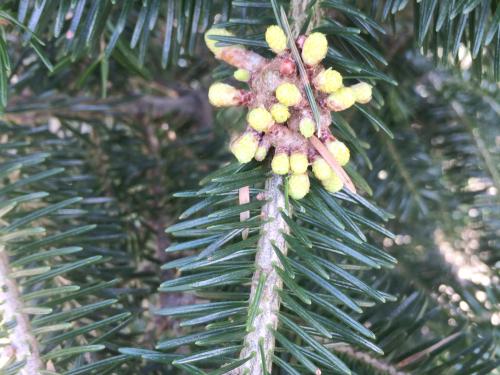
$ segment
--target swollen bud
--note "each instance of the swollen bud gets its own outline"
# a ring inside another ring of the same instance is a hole
[[[269,148],[264,146],[265,145],[259,145],[254,156],[255,160],[259,161],[263,161],[266,158],[268,151]]]
[[[247,82],[250,80],[251,76],[250,72],[248,70],[244,69],[237,69],[233,74],[234,78],[239,81],[243,82]]]
[[[270,126],[273,125],[273,119],[270,113],[263,107],[256,107],[258,108],[251,109],[248,114],[247,120],[250,126],[258,132],[262,132],[267,131]]]
[[[224,107],[235,106],[239,104],[241,95],[240,90],[230,85],[223,83],[215,83],[210,86],[208,94],[209,100],[211,104],[217,107]]]
[[[331,176],[333,172],[331,168],[328,164],[323,158],[319,157],[313,162],[312,166],[313,172],[317,179],[322,180],[320,181],[326,180],[331,177]]]
[[[308,163],[308,159],[306,154],[304,153],[299,152],[295,152],[291,154],[290,159],[290,168],[293,173],[298,174],[302,174],[306,172],[307,171]]]
[[[293,106],[297,105],[301,102],[302,98],[300,91],[297,86],[291,83],[281,83],[276,90],[276,97],[280,103],[286,106]]]
[[[332,142],[328,142],[326,145],[328,149],[332,155],[341,166],[343,166],[348,163],[348,162],[350,158],[350,152],[348,148],[343,142],[336,140]]]
[[[276,123],[283,123],[287,121],[290,116],[290,113],[287,106],[277,103],[272,106],[270,110],[271,114],[273,118]]]
[[[218,42],[215,40],[208,37],[213,36],[234,36],[234,34],[225,29],[221,28],[212,28],[207,31],[204,36],[205,42],[207,46],[214,55],[216,56],[225,48],[227,47],[224,46],[215,46]]]
[[[245,133],[232,143],[230,148],[232,153],[233,153],[240,163],[246,163],[252,160],[256,152],[258,145],[258,140],[254,134],[250,133]]]
[[[367,83],[363,82],[350,86],[354,93],[356,103],[357,102],[363,104],[369,103],[372,97],[372,86]]]
[[[316,65],[320,63],[326,56],[328,49],[328,43],[326,38],[324,34],[318,32],[314,32],[308,36],[304,42],[302,49],[302,57],[305,63],[310,66]]]
[[[321,91],[328,94],[332,93],[336,91],[342,87],[343,83],[342,75],[338,72],[330,68],[323,71],[316,76],[313,81],[314,85]]]
[[[305,174],[296,174],[292,175],[289,179],[289,190],[288,192],[291,197],[296,200],[301,199],[309,192],[310,187],[310,183],[308,175],[304,173]]]
[[[328,96],[326,103],[329,109],[336,112],[345,110],[352,106],[355,102],[355,98],[354,91],[349,87],[343,87]]]
[[[270,48],[274,53],[279,54],[283,53],[287,48],[287,40],[286,36],[284,32],[278,25],[273,25],[268,27],[266,31],[265,36],[266,41]]]
[[[341,190],[343,186],[343,183],[341,179],[334,173],[333,172],[329,178],[322,181],[322,183],[325,189],[329,192],[333,193],[337,192]]]
[[[299,125],[299,129],[302,135],[306,138],[308,138],[314,135],[315,130],[316,126],[315,122],[311,119],[307,117],[301,119]]]
[[[280,175],[284,175],[288,173],[290,167],[289,162],[289,158],[287,154],[283,152],[279,152],[281,153],[276,153],[272,160],[271,165],[272,169],[274,173]]]

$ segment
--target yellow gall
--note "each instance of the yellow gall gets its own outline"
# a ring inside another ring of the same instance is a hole
[[[326,161],[322,158],[318,158],[313,162],[312,166],[313,172],[316,177],[320,180],[326,180],[331,177],[331,176],[333,172],[331,168]]]
[[[309,192],[310,188],[310,183],[309,178],[307,174],[293,174],[289,179],[289,188],[288,192],[291,197],[296,200],[301,199]]]
[[[313,66],[319,64],[326,56],[328,49],[328,43],[326,38],[324,34],[318,32],[314,32],[307,37],[304,43],[302,50],[302,57],[306,65]]]
[[[204,37],[206,45],[215,56],[218,56],[219,52],[225,48],[226,47],[216,46],[217,42],[218,43],[216,40],[209,38],[212,36],[234,36],[234,34],[223,28],[213,28],[211,29],[210,29],[206,32]]]
[[[355,101],[362,104],[367,104],[365,103],[371,102],[370,101],[372,97],[372,86],[369,84],[364,82],[360,82],[360,83],[350,86],[350,87],[353,91],[355,97]]]
[[[273,119],[270,113],[263,107],[258,107],[249,111],[247,118],[249,125],[258,132],[262,132],[267,131],[269,127],[273,124]]]
[[[288,155],[284,153],[277,153],[273,158],[271,164],[272,169],[274,173],[280,175],[284,175],[288,173],[290,168],[289,159]]]
[[[341,179],[334,173],[333,172],[329,178],[322,181],[322,183],[325,189],[329,192],[333,193],[337,192],[341,190],[343,186],[343,183]]]
[[[343,79],[341,74],[335,70],[330,68],[323,71],[315,77],[314,82],[315,86],[321,91],[329,94],[334,92],[341,88],[343,84]]]
[[[295,152],[291,154],[290,159],[290,168],[293,173],[298,174],[302,174],[306,172],[308,167],[308,159],[306,154],[304,153],[299,152]]]
[[[234,78],[239,81],[242,82],[247,82],[249,81],[251,77],[251,73],[248,70],[244,69],[237,69],[233,74]]]
[[[246,163],[252,160],[257,150],[258,145],[258,141],[254,135],[249,133],[245,133],[240,137],[232,143],[230,148],[233,153],[240,163]]]
[[[266,157],[267,156],[268,148],[264,147],[265,146],[259,145],[254,156],[255,160],[259,161],[263,161]]]
[[[349,108],[354,104],[356,99],[353,90],[349,87],[343,87],[328,96],[327,100],[327,104],[329,108],[333,111],[342,111]]]
[[[283,53],[287,48],[287,38],[284,32],[278,25],[273,25],[268,27],[266,31],[265,36],[266,41],[270,48],[274,53],[279,54]]]
[[[280,103],[286,106],[293,106],[297,105],[301,102],[302,98],[300,91],[297,86],[291,83],[281,83],[276,90],[276,97]]]
[[[350,152],[348,148],[343,142],[336,140],[335,141],[327,143],[327,147],[330,152],[332,155],[341,166],[343,166],[348,163],[348,162],[350,158]]]
[[[289,113],[288,107],[282,104],[276,103],[271,107],[270,111],[273,118],[275,122],[279,123],[283,123],[287,121],[290,116],[290,111]]]
[[[303,117],[299,123],[299,129],[301,134],[306,138],[308,138],[314,135],[315,130],[316,126],[315,122],[311,119],[307,117],[304,118]]]
[[[210,86],[208,94],[209,100],[211,104],[217,107],[223,107],[234,106],[239,104],[240,91],[232,86],[224,83],[215,83]]]

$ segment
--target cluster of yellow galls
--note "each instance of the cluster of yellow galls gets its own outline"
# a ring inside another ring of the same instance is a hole
[[[341,74],[330,68],[320,72],[313,80],[314,86],[320,91],[329,95],[325,101],[328,108],[335,111],[340,111],[348,108],[356,102],[365,103],[371,100],[372,93],[371,86],[366,83],[359,83],[349,87],[344,86]],[[275,89],[275,96],[278,102],[272,105],[268,110],[263,105],[252,109],[248,112],[247,119],[249,126],[259,133],[266,133],[275,123],[283,124],[291,117],[289,107],[298,106],[303,100],[301,92],[294,83],[284,82]],[[307,170],[309,165],[308,157],[304,152],[292,152],[290,156],[284,152],[276,152],[272,160],[271,165],[273,172],[280,175],[292,174],[289,179],[289,195],[295,199],[301,199],[308,193],[310,186]],[[254,134],[247,132],[231,144],[231,150],[240,163],[247,163],[254,158],[259,161],[265,160],[269,147],[259,146],[259,141]],[[328,44],[325,36],[321,33],[316,32],[309,35],[304,41],[301,54],[305,65],[314,66],[320,63],[326,56],[328,49]],[[339,191],[343,186],[343,182],[324,159],[318,156],[312,160],[312,170],[314,174],[322,183],[326,190],[333,192]],[[209,99],[212,104],[217,107],[238,105],[242,91],[223,83],[214,83],[209,90]],[[284,53],[287,49],[287,37],[279,26],[274,25],[267,28],[265,35],[266,41],[272,51],[279,55]],[[338,140],[326,141],[326,147],[339,164],[343,166],[349,161],[350,153],[346,145]],[[303,117],[299,123],[299,131],[305,138],[309,138],[315,134],[316,124],[310,117]],[[248,82],[251,78],[251,73],[244,69],[237,69],[234,73],[234,78],[243,82]],[[206,35],[232,35],[222,29],[211,30]],[[219,51],[214,41],[206,38],[208,47],[215,53]]]

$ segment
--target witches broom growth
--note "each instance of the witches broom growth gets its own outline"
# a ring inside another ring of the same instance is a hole
[[[342,179],[323,158],[309,139],[315,135],[340,167],[349,163],[350,153],[348,147],[330,132],[331,112],[346,110],[356,103],[366,104],[371,100],[372,87],[363,81],[350,86],[345,86],[341,74],[331,68],[326,69],[321,63],[326,56],[328,49],[327,38],[319,32],[299,36],[295,42],[301,54],[319,109],[320,124],[316,124],[306,94],[304,84],[298,73],[298,69],[290,51],[285,33],[279,26],[274,25],[267,28],[265,36],[269,48],[277,55],[273,58],[267,59],[239,45],[221,46],[210,36],[231,36],[230,32],[224,29],[211,29],[206,34],[206,44],[216,57],[237,68],[234,74],[235,79],[248,83],[248,90],[238,89],[224,83],[214,83],[209,90],[209,99],[212,105],[219,107],[242,106],[248,107],[247,128],[243,134],[232,142],[231,150],[240,163],[246,163],[252,160],[263,161],[273,148],[271,167],[274,173],[280,175],[292,174],[289,179],[289,195],[295,199],[302,199],[309,191],[309,181],[308,166],[311,165],[313,174],[321,181],[326,190],[333,192],[339,191],[343,186]]]

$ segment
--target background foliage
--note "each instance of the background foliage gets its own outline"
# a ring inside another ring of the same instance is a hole
[[[251,183],[254,198],[263,186],[265,171],[252,165],[237,169],[227,151],[228,138],[242,127],[245,113],[236,109],[213,112],[205,99],[207,84],[232,75],[232,69],[213,60],[202,42],[202,33],[215,22],[234,31],[238,37],[223,42],[238,42],[269,57],[262,35],[267,25],[276,23],[273,6],[291,7],[288,1],[126,0],[122,1],[6,0],[0,6],[0,217],[0,245],[9,256],[10,273],[16,281],[48,371],[59,373],[194,373],[216,371],[221,365],[238,364],[239,343],[252,309],[248,304],[248,281],[261,222],[253,219],[249,240],[240,242],[239,209],[234,203],[234,189]],[[315,188],[313,197],[302,203],[291,202],[298,214],[293,218],[290,263],[284,263],[284,272],[298,275],[284,284],[284,318],[277,337],[280,346],[274,359],[276,373],[305,373],[320,365],[324,373],[342,373],[344,364],[357,374],[490,374],[498,367],[499,284],[500,182],[500,105],[500,8],[495,0],[397,1],[312,0],[303,14],[306,26],[310,21],[330,39],[328,62],[349,81],[367,80],[376,86],[373,103],[333,116],[333,128],[356,155],[348,170],[366,199],[355,199],[344,192],[332,197]],[[346,294],[341,303],[311,285],[310,273],[335,273],[330,285]],[[342,254],[309,254],[302,248],[314,238],[315,246],[337,237],[346,245]],[[213,264],[195,264],[199,249],[207,255],[217,247],[223,247]],[[2,373],[15,374],[24,364],[13,361],[0,364]],[[0,340],[16,327],[13,322],[2,321]],[[198,215],[208,221],[174,225],[180,214],[183,221]],[[203,311],[189,310],[188,306],[200,302],[212,304]],[[326,353],[309,340],[323,335]],[[248,208],[257,215],[262,203],[254,199]],[[202,291],[194,284],[201,280],[213,280]],[[182,340],[198,330],[206,336]],[[326,213],[311,218],[311,209]]]

